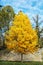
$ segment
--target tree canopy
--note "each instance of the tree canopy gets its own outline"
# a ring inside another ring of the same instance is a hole
[[[8,50],[14,50],[14,52],[16,52],[20,53],[25,54],[29,52],[32,53],[37,50],[37,48],[38,42],[37,44],[38,40],[37,33],[36,33],[34,29],[33,31],[29,18],[26,16],[28,15],[26,15],[22,12],[20,11],[19,13],[15,15],[14,20],[12,23],[12,26],[8,29],[10,30],[6,31],[5,37],[6,41],[5,39],[5,45],[6,45]]]

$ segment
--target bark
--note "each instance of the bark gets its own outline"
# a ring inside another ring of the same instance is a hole
[[[0,46],[4,45],[3,44],[2,35],[2,30],[0,26]]]
[[[23,54],[21,52],[21,62],[23,62]]]

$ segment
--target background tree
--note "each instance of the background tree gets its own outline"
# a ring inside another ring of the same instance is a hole
[[[41,34],[43,31],[43,27],[40,31],[40,25],[41,25],[43,21],[40,21],[39,23],[39,15],[37,15],[35,19],[33,16],[34,23],[35,21],[36,27],[35,27],[38,37],[38,42],[40,46],[41,47],[42,47],[41,38]]]
[[[37,43],[38,39],[37,41],[37,35],[35,31],[34,29],[33,31],[30,21],[27,16],[20,11],[17,15],[16,14],[13,22],[12,21],[12,26],[10,27],[8,31],[6,31],[5,37],[6,41],[5,39],[5,44],[7,47],[7,49],[11,51],[11,50],[15,50],[13,51],[21,54],[21,61],[23,61],[23,54],[26,54],[30,52],[31,53],[32,53],[37,50],[38,46],[37,48],[38,44]]]
[[[12,21],[15,14],[13,8],[10,6],[5,6],[3,7],[1,13],[2,11],[1,15],[2,13],[2,19],[0,21],[2,21],[4,28],[6,25],[8,29],[10,21]]]
[[[6,6],[2,7],[2,9],[0,11],[0,34],[2,38],[2,41],[4,41],[3,38],[3,33],[1,32],[4,30],[4,32],[9,29],[10,22],[12,21],[15,14],[13,8],[10,6]],[[1,44],[2,44],[2,43],[1,42]],[[3,29],[3,30],[2,30],[2,29]]]
[[[0,48],[2,45],[2,30],[0,25]],[[1,14],[2,5],[0,5],[0,12]],[[1,24],[1,23],[0,22],[0,24]]]

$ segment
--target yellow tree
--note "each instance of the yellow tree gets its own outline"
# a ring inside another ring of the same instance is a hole
[[[5,40],[6,38],[5,43],[7,47],[7,49],[11,51],[11,50],[15,50],[13,51],[16,52],[21,53],[21,62],[23,59],[23,54],[26,54],[30,52],[31,53],[32,53],[37,50],[37,44],[38,46],[37,42],[38,40],[37,35],[35,31],[34,29],[33,31],[29,18],[26,16],[28,15],[26,15],[22,12],[20,11],[19,13],[15,15],[14,20],[11,27],[9,29],[6,33],[5,36]]]

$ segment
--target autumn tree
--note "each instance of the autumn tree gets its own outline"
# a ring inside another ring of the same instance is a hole
[[[37,50],[37,46],[38,46],[37,42],[38,42],[37,38],[37,34],[36,33],[34,29],[33,31],[29,18],[26,16],[28,15],[26,15],[22,12],[21,11],[16,15],[15,16],[13,23],[12,21],[12,26],[10,27],[8,31],[6,31],[5,36],[6,41],[5,39],[5,44],[7,47],[7,49],[11,51],[11,50],[15,50],[13,51],[21,54],[21,61],[23,61],[23,54],[26,54],[30,52],[31,53],[32,53]]]

